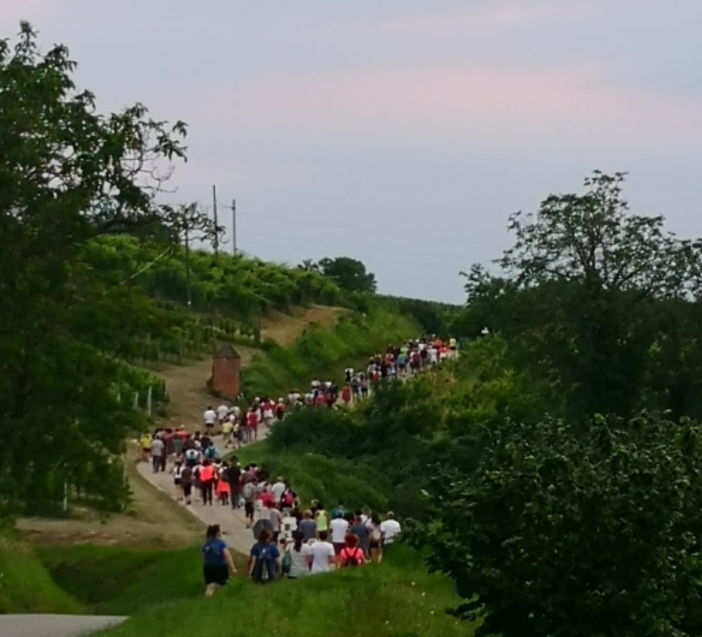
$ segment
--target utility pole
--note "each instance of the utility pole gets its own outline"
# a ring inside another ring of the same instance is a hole
[[[232,225],[233,247],[233,255],[237,256],[238,252],[237,245],[237,236],[236,213],[236,201],[234,198],[232,201]]]
[[[191,284],[190,263],[189,234],[189,227],[190,226],[186,225],[185,230],[185,255],[186,277],[186,283],[187,305],[189,312],[192,308]]]
[[[219,244],[218,221],[217,200],[216,189],[216,185],[212,185],[213,207],[214,221],[215,229],[214,248],[215,256],[218,256],[219,252]]]

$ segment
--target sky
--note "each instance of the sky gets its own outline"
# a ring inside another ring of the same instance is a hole
[[[231,227],[231,200],[237,199],[237,248],[259,258],[295,264],[309,258],[348,256],[360,259],[377,275],[380,292],[457,303],[465,301],[461,273],[475,263],[488,264],[512,243],[505,225],[510,212],[534,210],[549,193],[580,191],[583,179],[594,169],[630,172],[625,193],[636,214],[665,214],[669,229],[685,237],[702,236],[698,189],[702,159],[702,42],[698,36],[702,7],[700,0],[427,0],[279,1],[169,0],[0,0],[0,18],[7,38],[16,34],[20,19],[28,19],[39,32],[43,48],[65,43],[78,63],[77,84],[96,93],[100,110],[112,112],[139,101],[147,105],[155,118],[189,123],[188,164],[178,166],[173,176],[174,200],[212,206],[212,185],[216,185],[220,221]],[[229,229],[222,250],[233,248]]]

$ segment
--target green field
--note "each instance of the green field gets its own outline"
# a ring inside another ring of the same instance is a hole
[[[118,628],[106,631],[104,635],[132,637],[155,637],[162,634],[171,637],[194,637],[213,633],[223,637],[282,637],[303,635],[307,637],[415,637],[469,637],[474,633],[471,626],[451,618],[445,611],[459,601],[450,582],[439,576],[427,575],[418,556],[405,547],[393,547],[384,563],[295,581],[282,581],[267,587],[257,587],[239,578],[213,598],[173,599],[136,616]],[[199,582],[199,572],[194,568],[194,572],[195,581]]]

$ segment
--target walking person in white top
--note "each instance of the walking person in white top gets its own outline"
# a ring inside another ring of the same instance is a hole
[[[230,411],[229,407],[225,404],[221,404],[217,409],[217,417],[219,422],[220,428]]]
[[[289,557],[290,566],[287,575],[287,579],[296,579],[310,575],[310,569],[313,561],[312,548],[309,544],[304,543],[304,533],[297,529],[293,534],[294,543],[286,549],[286,553]]]
[[[336,559],[333,545],[328,540],[328,535],[326,531],[319,531],[319,540],[311,544],[312,558],[311,574],[317,574],[330,571],[336,564]]]
[[[331,540],[334,547],[335,555],[338,557],[340,553],[346,546],[346,537],[349,527],[348,521],[344,519],[343,514],[339,511],[337,511],[334,518],[330,523],[331,533]]]
[[[388,512],[385,520],[380,524],[380,528],[383,538],[383,544],[392,544],[397,538],[398,540],[401,533],[401,525],[395,518],[395,514],[392,512]]]
[[[217,418],[217,414],[211,406],[208,406],[203,415],[203,419],[207,435],[212,435]]]

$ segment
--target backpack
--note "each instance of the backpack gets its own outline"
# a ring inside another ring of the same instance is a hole
[[[281,563],[281,567],[282,573],[286,575],[290,573],[291,569],[292,561],[290,552],[293,548],[288,548],[283,557]]]
[[[272,561],[269,546],[264,546],[256,558],[252,572],[252,580],[259,583],[266,582],[275,579],[275,573],[271,570],[271,563]]]
[[[348,548],[344,548],[342,552],[343,552],[345,559],[344,563],[344,567],[356,567],[362,565],[362,561],[359,556],[360,548],[355,548],[352,554]]]
[[[294,500],[292,493],[288,491],[283,494],[281,501],[283,507],[287,508],[292,507]]]
[[[254,484],[251,482],[247,482],[244,486],[242,490],[242,495],[247,502],[253,499],[255,488]]]

